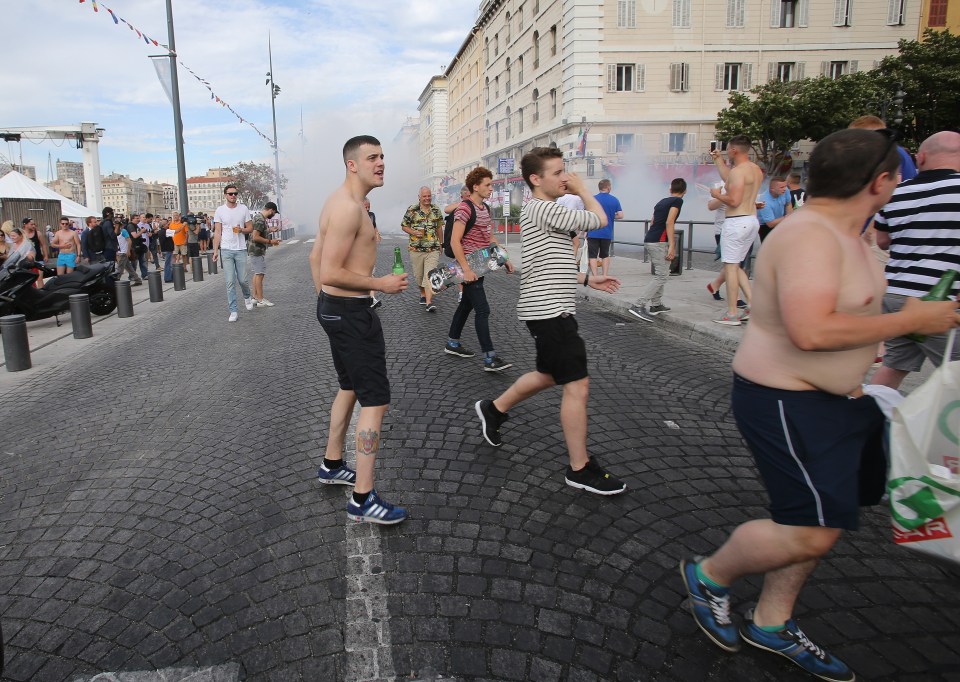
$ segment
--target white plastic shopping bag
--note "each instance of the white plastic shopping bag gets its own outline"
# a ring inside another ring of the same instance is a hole
[[[894,541],[902,546],[960,564],[960,361],[948,362],[957,334],[955,330],[949,334],[943,362],[922,386],[909,395],[894,411],[890,426],[890,472],[887,486],[890,496]]]

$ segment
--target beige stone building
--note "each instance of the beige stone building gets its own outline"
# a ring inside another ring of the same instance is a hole
[[[419,161],[421,176],[430,187],[437,187],[447,173],[448,165],[448,98],[447,79],[443,76],[434,76],[419,97],[419,120],[418,141]]]
[[[75,180],[61,177],[56,180],[45,183],[46,187],[71,200],[81,205],[86,205],[86,197],[85,190],[82,184],[77,183]]]
[[[222,168],[213,168],[208,170],[205,176],[192,177],[187,179],[187,198],[190,211],[194,213],[213,213],[223,202],[223,189],[234,179],[228,175],[228,169]]]
[[[898,40],[917,37],[923,0],[483,0],[478,19],[445,73],[449,91],[448,171],[461,180],[466,170],[479,162],[496,171],[498,158],[518,159],[533,146],[555,145],[565,152],[573,169],[593,177],[603,176],[636,155],[653,164],[689,164],[705,160],[718,112],[726,105],[730,90],[745,91],[769,79],[789,80],[821,75],[832,77],[872,68],[884,56],[896,53]]]

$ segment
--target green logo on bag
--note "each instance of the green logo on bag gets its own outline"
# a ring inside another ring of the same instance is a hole
[[[948,421],[948,417],[953,410],[960,409],[960,401],[954,401],[949,403],[944,407],[939,416],[937,422],[938,427],[941,433],[955,445],[960,445],[960,439],[950,428]]]
[[[944,515],[945,511],[937,497],[935,490],[960,498],[960,493],[926,476],[918,477],[902,477],[888,481],[888,489],[891,495],[891,513],[897,523],[902,527],[908,530],[913,530],[922,526],[928,522]],[[915,492],[905,497],[898,498],[894,491],[913,481],[921,484]],[[899,507],[903,507],[915,513],[915,518],[907,518],[900,513]]]

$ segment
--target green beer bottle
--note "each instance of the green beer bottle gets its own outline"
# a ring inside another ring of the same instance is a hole
[[[960,274],[955,270],[951,269],[945,271],[939,280],[929,292],[919,299],[923,301],[944,301],[948,300],[954,284]],[[913,334],[908,334],[907,338],[919,343],[921,343],[927,339],[927,335]]]
[[[395,247],[394,252],[394,263],[392,269],[392,273],[396,275],[404,274],[404,267],[402,259],[401,251],[400,247]]]

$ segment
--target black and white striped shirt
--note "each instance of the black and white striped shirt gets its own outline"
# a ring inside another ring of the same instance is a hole
[[[578,271],[570,233],[583,230],[595,230],[600,228],[600,218],[594,213],[584,210],[571,210],[555,202],[534,198],[523,207],[520,218],[522,249],[522,271],[520,281],[520,294],[517,306],[518,318],[523,321],[554,318],[564,313],[574,314]]]
[[[885,269],[889,293],[911,296],[923,296],[934,286],[945,271],[951,269],[960,270],[960,172],[947,169],[922,171],[914,178],[899,184],[890,201],[876,217],[876,230],[890,233],[890,257]],[[957,294],[960,284],[955,284],[952,293]]]

